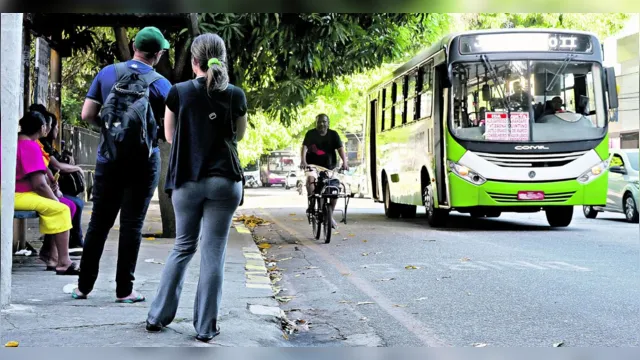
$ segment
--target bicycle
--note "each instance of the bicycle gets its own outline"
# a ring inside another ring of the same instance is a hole
[[[340,210],[343,214],[342,223],[347,224],[347,213],[350,196],[346,192],[346,187],[340,180],[333,177],[336,170],[331,170],[318,166],[307,166],[305,170],[310,171],[316,170],[318,177],[314,183],[315,187],[314,193],[308,197],[308,203],[307,214],[308,220],[312,227],[313,237],[320,240],[321,230],[324,230],[324,235],[325,243],[330,243],[333,228],[332,219],[332,212],[330,206],[331,199],[345,198],[344,211]]]

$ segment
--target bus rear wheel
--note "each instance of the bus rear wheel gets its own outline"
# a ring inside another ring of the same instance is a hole
[[[551,207],[546,209],[545,211],[548,222],[551,227],[567,227],[571,223],[573,215],[573,206],[563,206],[559,207]]]
[[[434,195],[433,186],[430,184],[424,187],[423,194],[423,203],[426,209],[427,221],[430,226],[435,228],[445,226],[447,218],[449,214],[449,210],[435,208],[435,199]]]
[[[384,186],[384,205],[385,215],[389,218],[395,219],[400,217],[402,208],[401,208],[400,204],[397,204],[391,201],[390,192],[389,187],[385,181]]]

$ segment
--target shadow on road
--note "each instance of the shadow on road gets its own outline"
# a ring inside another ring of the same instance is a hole
[[[475,218],[462,214],[450,214],[446,226],[439,228],[430,228],[427,222],[425,215],[419,215],[413,219],[387,219],[383,214],[361,213],[355,213],[349,212],[349,222],[359,222],[361,225],[369,223],[373,226],[379,224],[384,221],[386,226],[394,227],[399,226],[421,227],[425,229],[440,231],[523,231],[573,231],[582,230],[571,226],[564,228],[551,228],[544,219],[538,224],[525,224],[516,219],[482,218]]]

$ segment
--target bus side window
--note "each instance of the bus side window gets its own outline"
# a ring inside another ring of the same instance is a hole
[[[391,122],[389,128],[390,129],[394,128],[395,127],[396,119],[396,110],[397,106],[396,105],[398,97],[398,87],[396,82],[394,82],[393,84],[392,82],[391,93]]]
[[[387,89],[383,87],[382,91],[381,108],[382,109],[381,116],[379,123],[380,124],[379,128],[379,132],[384,131],[385,127],[385,123],[388,111],[386,111],[387,103]]]
[[[411,75],[405,75],[403,81],[403,103],[402,120],[402,124],[406,124],[410,119],[408,103],[409,93],[409,85],[411,77]]]
[[[430,117],[432,114],[432,99],[433,77],[433,62],[429,61],[423,68],[422,88],[422,92],[420,108],[420,113],[422,117]]]
[[[415,120],[422,119],[421,106],[420,107],[421,102],[423,85],[424,71],[424,67],[420,67],[417,73],[417,77],[415,86],[416,96],[414,103],[415,109]]]

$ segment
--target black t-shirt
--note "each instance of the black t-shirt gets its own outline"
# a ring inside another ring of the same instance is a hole
[[[333,130],[329,129],[326,135],[322,136],[317,129],[312,129],[306,133],[303,143],[307,148],[306,160],[307,164],[320,166],[331,170],[337,166],[337,160],[336,151],[341,148],[343,144],[337,132]]]
[[[247,104],[245,95],[243,90],[230,84],[226,90],[213,94],[210,98],[207,94],[205,78],[199,78],[194,81],[191,80],[173,85],[166,98],[166,105],[176,116],[176,125],[165,189],[169,194],[172,189],[178,188],[186,182],[197,181],[207,177],[217,176],[226,177],[239,182],[242,178],[242,172],[237,152],[237,144],[235,124],[235,120],[247,113]]]

